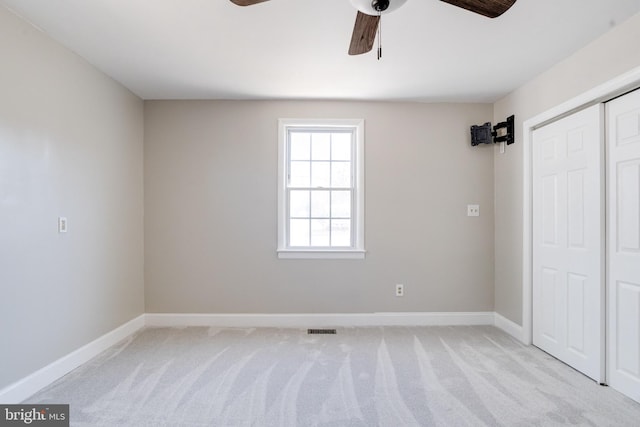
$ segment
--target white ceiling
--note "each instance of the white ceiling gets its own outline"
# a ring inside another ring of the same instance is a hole
[[[349,0],[274,0],[248,7],[239,7],[226,0],[0,0],[6,6],[85,59],[144,99],[341,99],[493,102],[516,88],[640,10],[640,0],[518,0],[512,8],[499,18],[489,19],[437,0],[408,0],[404,6],[382,18],[383,40],[383,58],[378,62],[375,52],[351,57],[347,53],[356,13]]]

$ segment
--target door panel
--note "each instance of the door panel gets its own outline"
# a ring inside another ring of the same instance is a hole
[[[603,262],[604,258],[603,235],[604,224],[603,157],[602,106],[596,105],[533,131],[533,341],[535,345],[598,381],[604,382],[604,275]]]
[[[557,302],[561,296],[556,294],[558,288],[557,283],[557,270],[546,268],[542,268],[542,290],[541,306],[542,314],[541,312],[542,327],[541,332],[544,338],[551,343],[556,344],[558,340],[556,322],[556,312]]]
[[[585,352],[585,304],[587,280],[585,276],[570,273],[568,276],[568,331],[567,335],[568,339],[567,345],[569,350],[582,357],[586,357]]]
[[[638,378],[640,375],[640,349],[638,337],[640,334],[640,329],[638,322],[634,322],[640,312],[640,285],[631,283],[617,282],[617,303],[616,307],[617,333],[617,347],[624,350],[617,352],[617,367],[619,371],[632,378]]]
[[[584,196],[584,185],[585,177],[584,170],[568,171],[568,215],[567,219],[568,231],[568,247],[575,249],[583,249],[585,241],[584,236],[585,201]]]
[[[557,189],[558,185],[558,177],[555,175],[548,175],[542,178],[542,194],[540,199],[542,215],[542,230],[543,244],[546,246],[556,246],[558,243],[558,232],[557,228],[558,220],[558,203],[557,201],[558,193]]]
[[[608,205],[609,209],[607,225],[608,247],[608,336],[607,340],[608,358],[607,374],[609,385],[640,402],[640,91],[636,91],[607,103],[608,143]]]
[[[618,193],[617,202],[618,246],[620,252],[631,254],[640,250],[640,225],[638,219],[640,216],[639,210],[640,190],[640,161],[636,160],[632,161],[626,161],[618,163],[617,186]]]

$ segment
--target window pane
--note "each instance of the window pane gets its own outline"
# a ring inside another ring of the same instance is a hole
[[[289,186],[294,187],[309,187],[310,185],[311,162],[305,161],[292,161],[290,164],[290,175]]]
[[[321,187],[328,188],[330,185],[330,162],[312,162],[311,173],[311,187]]]
[[[299,217],[308,218],[310,215],[310,196],[309,191],[292,190],[290,193],[290,217]]]
[[[351,241],[351,220],[331,220],[331,245],[335,247],[347,247],[352,246]]]
[[[331,191],[331,216],[334,218],[351,218],[351,191]]]
[[[330,191],[312,191],[311,196],[311,217],[316,218],[330,218]]]
[[[341,162],[332,162],[331,165],[332,169],[331,176],[331,187],[341,187],[346,188],[351,187],[351,163],[349,162],[339,161]]]
[[[310,133],[290,132],[290,160],[310,160],[310,154],[311,152],[310,147],[311,135]]]
[[[311,246],[323,246],[328,247],[330,244],[330,220],[319,220],[315,219],[311,221]]]
[[[351,133],[332,133],[332,160],[351,160]]]
[[[309,220],[297,219],[290,219],[290,235],[289,237],[290,241],[290,246],[309,246]]]
[[[316,133],[312,134],[312,160],[331,160],[331,134],[322,132],[323,133]]]

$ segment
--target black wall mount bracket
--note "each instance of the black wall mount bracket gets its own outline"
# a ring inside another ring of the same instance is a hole
[[[494,143],[501,142],[506,142],[507,145],[511,145],[515,142],[514,137],[514,124],[515,118],[513,114],[507,118],[505,122],[500,122],[493,128],[494,132],[492,132]]]
[[[510,115],[504,122],[499,122],[496,126],[492,127],[492,123],[488,122],[482,125],[475,125],[471,126],[471,145],[476,146],[482,144],[487,144],[504,142],[508,145],[515,143],[515,119],[514,115]]]

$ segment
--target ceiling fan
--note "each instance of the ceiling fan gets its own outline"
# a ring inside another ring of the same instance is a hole
[[[350,0],[353,6],[358,10],[357,14],[349,50],[349,55],[359,55],[370,51],[373,47],[375,37],[379,27],[381,15],[392,12],[404,4],[407,0]],[[450,4],[490,18],[498,17],[508,10],[517,0],[440,0]],[[248,6],[264,2],[269,0],[229,0],[233,3],[239,6]],[[380,57],[380,49],[377,56]]]

